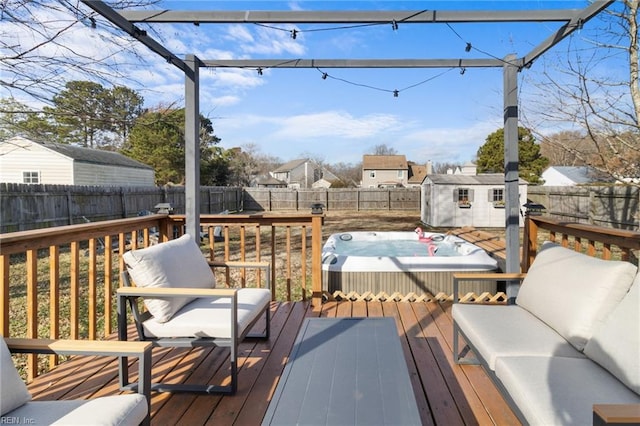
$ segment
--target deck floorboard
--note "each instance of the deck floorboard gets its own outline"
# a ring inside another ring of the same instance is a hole
[[[316,311],[306,302],[273,302],[271,307],[272,317],[271,337],[268,341],[247,338],[239,347],[238,392],[232,396],[203,395],[184,393],[152,393],[152,425],[195,424],[240,425],[260,425],[288,358],[299,329],[305,317],[394,317],[422,421],[426,425],[518,425],[517,419],[492,382],[481,367],[469,365],[459,366],[452,361],[452,322],[449,303],[425,302],[369,302],[329,301]],[[74,357],[48,373],[39,377],[28,386],[35,400],[86,398],[119,393],[117,382],[117,364],[114,359],[103,357]],[[156,348],[153,354],[153,380],[174,383],[201,383],[224,384],[228,379],[228,348],[180,349]],[[133,380],[137,370],[134,362],[130,371]],[[264,328],[264,323],[255,326]]]

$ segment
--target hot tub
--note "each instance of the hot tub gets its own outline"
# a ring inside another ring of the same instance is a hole
[[[405,295],[411,292],[418,294],[428,293],[434,296],[443,293],[450,295],[452,291],[452,273],[457,272],[492,272],[498,270],[497,262],[482,249],[458,237],[457,236],[417,232],[353,232],[334,234],[327,239],[322,251],[323,287],[331,293],[338,291],[347,293],[353,291],[358,293],[371,292],[375,294],[382,292],[390,294],[397,292]],[[493,282],[473,281],[465,284],[462,291],[480,294],[484,292],[495,294],[497,285]]]

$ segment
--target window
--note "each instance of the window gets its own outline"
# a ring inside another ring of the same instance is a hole
[[[23,183],[28,184],[39,184],[40,182],[39,176],[39,172],[37,171],[24,171],[23,174]]]
[[[398,170],[397,173],[397,177],[401,179],[402,179],[404,175],[404,171],[402,170]]]
[[[491,197],[490,201],[495,202],[503,202],[504,200],[504,189],[500,188],[494,188],[491,193]]]
[[[459,188],[458,190],[458,194],[457,201],[460,203],[466,203],[470,201],[469,198],[469,189],[467,188]]]
[[[374,171],[370,171],[369,173],[369,177],[371,178],[375,178],[376,176],[376,172]]]

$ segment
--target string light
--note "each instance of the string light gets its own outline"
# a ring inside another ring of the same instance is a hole
[[[297,31],[296,29],[292,29],[291,32],[291,36],[294,41],[297,37]]]
[[[397,98],[399,96],[399,92],[397,89],[393,91],[393,96]]]
[[[392,26],[393,31],[397,31],[398,29],[398,25],[396,21],[397,20],[393,20],[391,24]]]
[[[257,70],[258,75],[262,76],[263,75],[263,71],[261,67],[258,67]]]
[[[470,52],[472,48],[472,44],[468,42],[466,43],[465,52]]]
[[[461,67],[460,70],[460,75],[464,75],[466,71],[466,68],[465,67]]]
[[[93,17],[89,17],[90,23],[90,25],[92,29],[96,29],[97,25],[96,23],[96,19]]]
[[[327,79],[328,75],[325,71],[322,75],[322,79],[325,80]]]

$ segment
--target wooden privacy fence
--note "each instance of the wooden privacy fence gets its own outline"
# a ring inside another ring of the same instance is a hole
[[[184,213],[185,199],[184,186],[146,187],[71,186],[67,185],[31,185],[7,183],[0,183],[0,229],[2,233],[109,220],[133,217],[151,212],[156,212],[155,206],[160,203],[169,203],[174,208],[173,212],[177,214]],[[201,213],[219,213],[226,210],[235,211],[242,211],[242,189],[237,187],[201,187],[200,192]]]
[[[618,185],[614,186],[559,186],[555,187],[537,186],[528,186],[528,198],[545,206],[547,215],[564,221],[577,222],[614,228],[634,230],[640,229],[640,187]]]
[[[352,211],[373,210],[420,210],[421,202],[421,193],[420,188],[386,188],[374,189],[352,188],[320,189],[300,189],[278,188],[271,189],[259,188],[244,188],[244,210],[262,210],[267,211],[290,210],[309,211],[312,204],[321,203],[326,210],[348,210]]]
[[[121,285],[120,274],[125,267],[121,254],[130,249],[148,246],[154,242],[172,239],[182,234],[185,220],[183,215],[152,214],[147,216],[0,234],[0,331],[5,337],[94,339],[105,338],[113,332],[116,324],[115,289]],[[299,214],[260,215],[206,215],[202,216],[203,232],[202,248],[209,260],[240,261],[265,260],[271,263],[272,298],[279,300],[312,300],[318,307],[321,302],[321,259],[323,215]],[[230,276],[224,268],[216,268],[217,286],[253,286],[265,278],[249,268],[240,269],[237,275]],[[32,379],[38,372],[38,359],[32,355],[27,360],[27,370]],[[58,360],[52,358],[39,369],[46,370]]]

